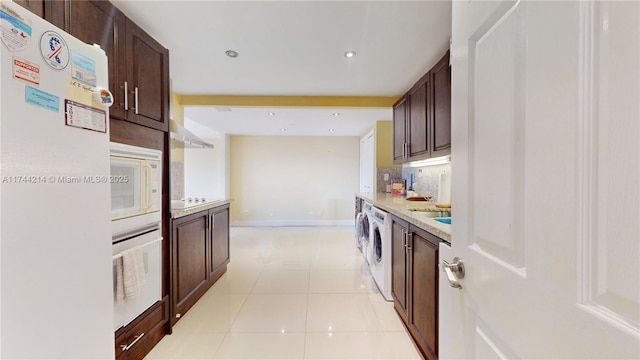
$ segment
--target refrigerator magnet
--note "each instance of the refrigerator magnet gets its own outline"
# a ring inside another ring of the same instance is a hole
[[[94,100],[96,101],[104,107],[106,108],[112,106],[114,101],[113,95],[111,93],[108,89],[100,88],[99,88],[94,91]]]
[[[0,9],[0,20],[1,40],[9,50],[14,52],[25,49],[29,44],[32,32],[31,21],[23,18],[16,12],[9,7],[3,2]]]
[[[43,58],[50,67],[56,70],[61,70],[67,67],[69,60],[69,48],[61,35],[53,31],[47,31],[41,36],[40,43],[40,51]]]
[[[14,79],[22,80],[23,81],[37,86],[40,85],[40,68],[38,64],[32,63],[24,59],[20,58],[16,56],[13,56],[13,75]]]

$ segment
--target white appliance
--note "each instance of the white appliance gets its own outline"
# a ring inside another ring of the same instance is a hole
[[[113,238],[114,242],[112,250],[113,254],[112,258],[113,262],[113,297],[114,319],[114,331],[123,326],[126,326],[138,316],[162,298],[162,250],[161,221],[146,227],[135,229],[123,238]],[[123,303],[119,303],[116,298],[117,266],[117,262],[121,260],[123,251],[134,248],[139,246],[142,251],[142,255],[144,267],[144,278],[145,284],[144,289],[141,294]]]
[[[0,309],[1,358],[98,359],[114,358],[112,290],[109,142],[108,104],[111,98],[108,93],[107,57],[101,48],[85,44],[14,3],[2,0],[0,11],[0,178],[0,210],[1,281],[2,305]]]
[[[371,231],[371,221],[373,205],[365,201],[363,204],[362,218],[361,220],[365,228],[363,232],[362,243],[362,250],[365,261],[368,264],[370,264],[371,258],[371,252],[372,248],[371,246],[372,242]]]
[[[371,259],[369,262],[371,272],[374,279],[380,292],[387,301],[393,301],[391,293],[392,259],[391,248],[391,232],[392,230],[391,217],[388,213],[373,206],[371,212],[370,232],[371,244]]]
[[[162,152],[158,150],[111,142],[110,147],[111,196],[113,283],[114,330],[127,325],[137,317],[162,298],[162,265],[161,204],[162,170],[161,166]],[[144,269],[144,289],[140,294],[119,304],[116,296],[117,278],[117,264],[122,261],[122,252],[140,247]]]
[[[113,236],[120,237],[121,234],[156,223],[161,220],[160,213],[162,201],[162,171],[161,162],[163,153],[159,150],[145,148],[112,142],[110,146],[111,172],[111,213]]]

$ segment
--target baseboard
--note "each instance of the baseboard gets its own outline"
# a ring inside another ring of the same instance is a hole
[[[354,222],[353,218],[348,220],[253,220],[235,221],[231,221],[231,226],[238,227],[285,227],[290,226],[295,227],[330,226],[354,226]]]

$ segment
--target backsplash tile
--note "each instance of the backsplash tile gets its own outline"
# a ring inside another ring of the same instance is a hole
[[[171,199],[174,200],[179,200],[184,198],[184,164],[181,162],[172,161],[171,164]]]
[[[402,168],[377,168],[376,177],[377,175],[376,184],[377,192],[386,192],[386,185],[391,183],[391,179],[394,179],[402,177]],[[387,181],[384,180],[384,175],[388,173],[389,175],[389,180]]]
[[[447,164],[441,165],[419,167],[415,168],[409,167],[402,168],[402,178],[406,179],[407,183],[409,187],[410,175],[413,174],[414,178],[415,187],[414,191],[421,195],[428,196],[433,196],[436,202],[438,201],[437,197],[438,195],[439,177],[441,173],[446,172],[451,173],[451,164]]]

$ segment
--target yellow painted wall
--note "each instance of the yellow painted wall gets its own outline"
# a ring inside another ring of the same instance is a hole
[[[376,168],[400,168],[401,166],[393,163],[393,125],[392,121],[377,121],[376,124]]]
[[[397,97],[378,97],[356,96],[239,96],[217,95],[182,95],[181,102],[183,106],[229,106],[252,107],[261,107],[265,106],[274,107],[333,107],[356,108],[362,107],[367,108],[391,108],[398,99]]]

